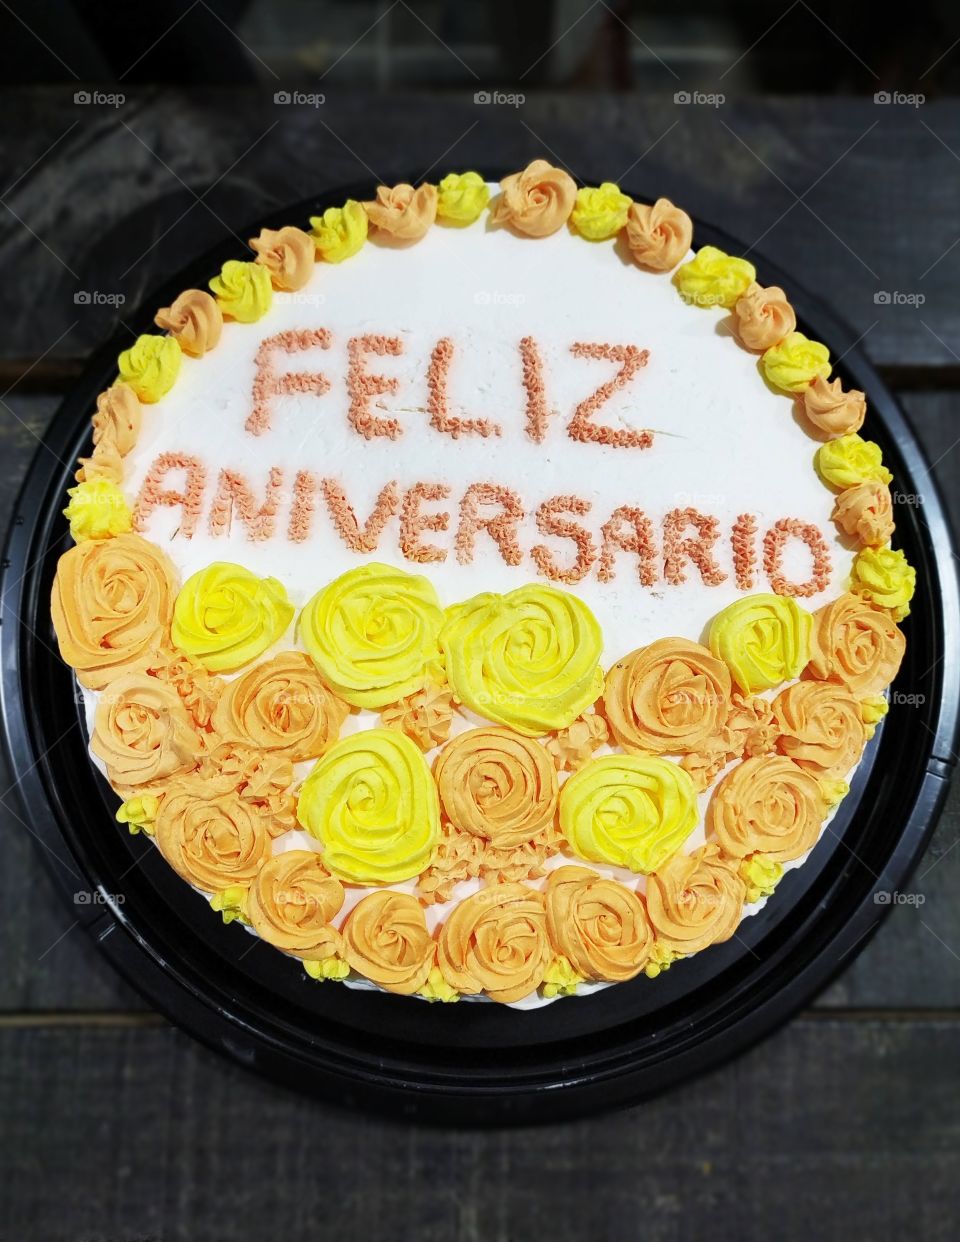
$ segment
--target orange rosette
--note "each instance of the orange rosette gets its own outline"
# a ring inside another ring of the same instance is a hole
[[[206,290],[188,289],[179,295],[170,306],[159,310],[155,317],[155,323],[176,339],[183,353],[199,358],[216,346],[222,333],[223,315],[215,298]]]
[[[819,777],[843,778],[859,759],[866,741],[866,731],[857,701],[845,688],[827,682],[801,681],[783,690],[773,701],[773,712],[779,732],[776,749]]]
[[[299,290],[306,284],[313,272],[316,252],[314,238],[297,227],[287,226],[277,230],[263,228],[258,237],[249,239],[251,248],[256,254],[256,262],[267,269],[275,288],[286,291]]]
[[[321,756],[335,741],[350,709],[323,684],[312,660],[303,653],[290,650],[254,667],[228,683],[213,715],[213,727],[222,737],[285,756],[293,763]]]
[[[90,744],[92,752],[104,762],[111,785],[122,787],[138,786],[162,780],[195,764],[199,757],[200,742],[192,727],[191,721],[175,689],[143,672],[132,672],[113,681],[98,701]]]
[[[393,187],[377,186],[376,200],[362,203],[369,222],[378,229],[399,241],[412,242],[423,238],[436,219],[438,196],[437,187],[425,182],[416,189],[408,184],[399,184]]]
[[[380,890],[363,897],[349,914],[342,928],[345,959],[355,971],[389,991],[404,995],[414,994],[425,984],[435,961],[435,943],[428,931],[422,907],[416,899],[408,894],[389,890]]]
[[[804,676],[843,684],[856,698],[861,699],[881,692],[894,680],[903,658],[906,644],[905,637],[888,612],[876,608],[858,594],[846,593],[814,614],[812,656]]]
[[[835,502],[832,518],[847,535],[858,540],[863,546],[880,547],[888,543],[894,531],[892,496],[888,485],[877,479],[856,484],[842,491]]]
[[[563,866],[550,873],[545,891],[548,935],[555,950],[567,958],[575,971],[585,979],[619,982],[635,977],[649,961],[654,937],[643,903],[636,893],[616,881],[601,877],[591,870],[576,866]]]
[[[753,281],[734,305],[734,324],[737,335],[743,345],[751,351],[762,352],[777,344],[796,329],[796,316],[782,289],[776,286],[763,287]]]
[[[689,854],[676,853],[664,867],[649,877],[646,892],[647,912],[659,946],[679,955],[689,955],[730,938],[739,924],[746,898],[746,886],[735,863],[723,858],[716,844],[708,843]]]
[[[92,418],[94,448],[97,455],[113,452],[122,457],[129,453],[136,443],[142,422],[142,415],[140,401],[133,389],[127,384],[119,381],[97,396],[97,408]]]
[[[568,221],[576,201],[577,188],[573,178],[566,172],[551,165],[545,160],[539,159],[531,162],[523,171],[506,177],[500,183],[501,192],[491,208],[491,220],[497,224],[505,224],[520,232],[533,237],[543,237],[556,232]]]
[[[341,938],[331,922],[343,904],[344,892],[342,885],[325,870],[318,854],[311,851],[291,850],[268,858],[256,875],[247,895],[246,914],[256,932],[271,945],[307,960],[322,960],[342,951]]]
[[[75,670],[81,684],[91,689],[102,690],[113,678],[141,663],[160,643],[169,630],[176,591],[175,570],[162,550],[135,534],[123,534],[112,538],[87,540],[73,547],[60,558],[53,586],[51,612],[62,659]]]
[[[831,439],[858,432],[862,426],[866,416],[866,405],[864,392],[857,390],[844,391],[839,378],[829,381],[817,375],[802,393],[802,407],[807,418],[817,429]]]
[[[521,999],[537,989],[542,980],[552,952],[547,934],[544,898],[541,893],[521,884],[505,884],[482,889],[456,906],[442,928],[438,944],[438,963],[444,979],[459,991],[468,994],[486,993],[494,1000],[507,1003]]]
[[[272,842],[265,821],[256,808],[234,792],[207,799],[172,790],[161,800],[155,823],[155,840],[166,860],[182,878],[192,885],[207,892],[213,892],[235,885],[249,885],[271,854]]]
[[[435,763],[434,774],[445,815],[456,828],[486,839],[499,848],[509,849],[530,841],[553,822],[559,793],[557,773],[549,754],[539,743],[500,727],[469,729],[445,745]]]
[[[747,759],[733,767],[718,784],[708,809],[707,822],[725,853],[738,859],[760,852],[774,861],[785,862],[801,857],[816,843],[828,808],[818,780],[814,775],[786,756],[774,755]]]
[[[690,217],[668,199],[660,198],[651,206],[633,201],[628,209],[624,234],[627,246],[634,261],[640,266],[652,271],[669,271],[685,258],[691,247],[693,227]]]
[[[680,638],[664,638],[640,648],[613,665],[607,674],[603,700],[604,713],[618,743],[629,753],[684,754],[712,748],[729,714],[732,685],[728,667],[705,646]]]

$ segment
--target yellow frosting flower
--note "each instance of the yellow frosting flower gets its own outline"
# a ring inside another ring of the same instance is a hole
[[[480,174],[472,171],[460,174],[450,173],[441,180],[438,187],[437,218],[459,225],[466,225],[478,219],[489,202],[490,196],[490,189]]]
[[[761,363],[764,374],[769,383],[782,390],[790,392],[799,392],[805,389],[817,376],[825,380],[830,376],[831,366],[828,347],[819,342],[811,340],[798,331],[792,331],[783,340],[766,350],[761,357]]]
[[[909,603],[915,593],[916,571],[908,562],[902,550],[888,547],[880,548],[867,547],[861,550],[855,557],[852,572],[852,589],[876,606],[890,611],[896,621],[900,621],[910,614]]]
[[[68,518],[72,537],[78,543],[88,539],[101,539],[132,531],[132,516],[121,489],[114,483],[106,479],[91,479],[83,482],[68,490],[69,502],[63,513]]]
[[[537,736],[566,727],[602,694],[604,677],[600,664],[603,643],[600,627],[589,608],[576,596],[546,585],[530,584],[503,595],[484,593],[448,610],[440,638],[446,661],[447,676],[456,698],[479,715],[528,736]]]
[[[597,241],[613,237],[626,225],[628,212],[632,199],[621,192],[616,183],[604,182],[598,187],[583,187],[578,192],[570,220],[576,231],[589,240]]]
[[[561,830],[575,853],[586,859],[621,866],[647,874],[657,870],[682,845],[696,825],[698,816],[695,785],[686,771],[675,764],[658,757],[639,755],[611,755],[591,760],[567,780],[560,790],[559,814]]]
[[[813,619],[793,598],[769,594],[755,594],[736,601],[715,616],[710,626],[709,645],[712,652],[727,664],[736,683],[748,695],[796,678],[809,661]]]
[[[127,825],[131,836],[142,831],[151,837],[154,833],[154,825],[160,800],[154,795],[145,794],[129,799],[121,804],[116,813],[115,818],[118,823]]]
[[[209,283],[223,315],[239,322],[250,323],[257,321],[270,309],[273,297],[273,289],[269,270],[262,264],[237,260],[226,260],[219,275],[214,277]]]
[[[260,578],[242,566],[223,562],[216,562],[192,576],[185,582],[175,602],[171,633],[174,644],[182,651],[196,659],[210,671],[232,672],[251,662],[280,638],[292,619],[294,610],[281,583],[273,578]]]
[[[317,252],[325,262],[338,263],[356,254],[365,242],[368,234],[368,217],[361,203],[351,199],[342,207],[328,207],[321,216],[310,217],[311,229]]]
[[[554,958],[546,967],[543,978],[542,991],[546,998],[552,998],[565,995],[575,995],[579,983],[585,982],[584,977],[576,972],[567,957],[561,954]]]
[[[651,959],[644,969],[644,974],[649,978],[656,978],[674,962],[683,956],[661,944],[655,943],[651,951]]]
[[[151,334],[139,335],[133,346],[121,353],[118,360],[119,380],[132,388],[141,402],[154,403],[160,400],[172,387],[179,373],[182,357],[180,345],[174,337]]]
[[[214,911],[220,913],[224,923],[228,925],[234,921],[249,923],[246,911],[246,904],[248,889],[241,885],[233,885],[212,894],[209,899],[209,904]]]
[[[678,268],[673,278],[673,282],[686,302],[697,305],[732,307],[757,277],[753,264],[744,259],[731,256],[712,246],[702,246],[692,260]]]
[[[783,863],[761,854],[756,854],[740,862],[739,872],[747,887],[746,902],[751,903],[758,901],[762,897],[770,897],[783,875]]]
[[[890,471],[883,465],[881,448],[874,442],[865,440],[856,432],[825,442],[817,451],[815,460],[816,468],[823,481],[841,491],[867,481],[889,484],[893,477]]]
[[[303,965],[306,972],[314,980],[322,982],[328,980],[341,981],[349,975],[350,971],[349,965],[343,960],[335,955],[321,960],[304,960]]]
[[[445,980],[439,967],[435,965],[431,969],[427,981],[419,990],[417,994],[432,1002],[437,1001],[447,1003],[458,1002],[460,995],[457,990]]]
[[[374,562],[344,573],[316,594],[302,610],[298,625],[300,638],[326,681],[346,703],[376,709],[422,689],[439,666],[438,638],[444,617],[435,589],[427,578]]]
[[[885,717],[889,710],[889,702],[883,694],[875,694],[862,699],[859,704],[861,717],[864,723],[867,739],[873,737],[877,725]]]
[[[850,790],[849,784],[844,779],[824,777],[819,780],[820,787],[828,808],[836,806],[846,797]]]
[[[364,884],[392,884],[415,877],[429,866],[440,835],[439,799],[429,766],[417,746],[403,734],[389,729],[371,729],[354,734],[338,742],[316,765],[303,784],[298,803],[298,821],[323,845],[323,863],[333,875],[345,881]]]

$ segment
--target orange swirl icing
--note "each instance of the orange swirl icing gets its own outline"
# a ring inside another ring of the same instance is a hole
[[[382,709],[380,714],[381,722],[385,727],[398,729],[426,752],[446,741],[449,735],[454,711],[453,697],[448,688],[429,682],[424,688],[402,698]]]
[[[232,885],[250,883],[271,854],[271,838],[262,817],[252,805],[233,792],[204,800],[175,790],[161,800],[155,823],[155,840],[166,860],[186,882],[208,892],[214,892]]]
[[[653,933],[643,903],[634,892],[618,882],[600,877],[590,869],[574,866],[563,866],[551,872],[546,887],[546,910],[548,934],[555,949],[568,959],[575,971],[585,979],[616,982],[631,979],[641,971],[649,959],[653,943]]]
[[[531,237],[543,237],[556,232],[568,221],[576,201],[577,189],[573,177],[543,159],[533,160],[523,171],[505,177],[500,183],[501,192],[491,208],[491,220],[497,224],[505,224]]]
[[[866,413],[865,394],[858,390],[844,391],[839,378],[829,381],[817,375],[803,393],[802,402],[805,415],[812,424],[831,438],[835,438],[857,432],[862,427]]]
[[[902,661],[906,644],[904,635],[888,613],[874,607],[859,595],[848,592],[814,613],[812,656],[805,675],[842,684],[858,699],[879,693],[893,681]]]
[[[716,844],[708,843],[689,854],[676,853],[664,867],[649,877],[646,894],[647,912],[656,934],[657,945],[679,955],[688,955],[730,938],[738,925],[746,898],[746,884],[739,874],[735,863],[723,858]]]
[[[417,992],[426,982],[435,961],[435,944],[428,930],[422,908],[417,900],[408,894],[387,890],[380,890],[363,897],[350,913],[342,928],[345,959],[354,970],[391,992],[407,995]]]
[[[725,853],[737,859],[761,852],[775,861],[784,862],[799,858],[815,844],[827,809],[826,801],[816,778],[789,757],[774,755],[747,759],[730,770],[717,786],[708,809],[707,822]]]
[[[291,791],[294,780],[294,767],[286,756],[230,741],[222,742],[215,735],[206,741],[209,748],[196,770],[176,777],[169,787],[169,793],[182,793],[201,799],[235,794],[252,807],[261,818],[268,833],[275,838],[297,827],[295,798]]]
[[[53,586],[51,612],[62,659],[75,670],[80,684],[93,689],[103,689],[113,678],[137,665],[158,646],[169,630],[176,590],[175,570],[161,549],[134,534],[124,534],[108,539],[83,541],[61,556]]]
[[[668,199],[660,198],[651,206],[636,202],[632,202],[628,210],[624,236],[631,255],[638,265],[653,271],[671,271],[687,254],[691,247],[693,228],[691,218]]]
[[[831,778],[843,778],[859,759],[866,741],[866,731],[856,699],[843,688],[827,682],[801,681],[783,690],[773,701],[773,711],[779,729],[778,750],[816,775]]]
[[[320,757],[336,739],[349,710],[323,683],[311,659],[303,653],[289,650],[257,665],[228,683],[213,716],[213,728],[224,737],[284,755],[294,762]]]
[[[132,387],[119,381],[97,396],[97,411],[92,415],[93,439],[96,455],[101,455],[112,448],[121,457],[126,455],[134,446],[139,435],[142,418],[140,401]]]
[[[303,850],[291,850],[268,858],[256,875],[247,895],[246,913],[254,929],[267,942],[296,956],[310,960],[324,959],[337,953],[341,947],[339,934],[330,924],[344,902],[343,886],[326,872],[317,853]]]
[[[878,480],[870,480],[848,487],[837,497],[832,518],[846,534],[857,539],[865,546],[880,547],[889,542],[894,530],[892,499],[889,486]]]
[[[683,754],[711,747],[712,740],[718,735],[730,709],[731,679],[726,665],[705,647],[682,638],[664,638],[638,649],[614,665],[607,674],[603,701],[604,711],[617,742],[628,752]]]
[[[376,200],[362,203],[371,224],[400,241],[418,241],[425,235],[436,218],[438,196],[436,186],[425,183],[416,188],[408,184],[401,183],[393,187],[377,186]]]
[[[781,341],[796,328],[796,316],[782,288],[775,286],[765,288],[753,281],[734,305],[734,324],[737,335],[744,346],[751,351],[762,352]]]
[[[502,727],[477,728],[463,733],[443,747],[433,769],[444,813],[456,827],[489,840],[498,848],[508,848],[528,842],[554,821],[559,786],[556,771],[548,753],[539,743]]]
[[[265,267],[270,274],[273,286],[279,290],[294,291],[303,287],[312,275],[315,261],[315,241],[309,234],[294,226],[287,226],[278,230],[262,229],[258,237],[250,239],[249,244],[256,254],[256,262]]]
[[[105,765],[110,783],[116,786],[136,786],[161,780],[195,763],[198,757],[199,741],[175,689],[140,671],[134,671],[111,681],[108,693],[103,694],[97,705],[90,747]]]
[[[443,926],[438,943],[438,963],[444,979],[461,992],[471,994],[485,992],[494,1000],[507,1003],[524,998],[540,985],[551,953],[547,932],[544,898],[542,894],[521,884],[506,884],[482,889],[456,906]]]
[[[174,337],[178,342],[182,351],[190,356],[199,357],[215,347],[220,338],[223,324],[222,312],[215,299],[206,290],[188,289],[179,295],[169,308],[160,308],[155,317],[155,323]]]
[[[592,758],[595,752],[609,740],[609,728],[603,716],[595,711],[578,716],[569,726],[558,730],[547,738],[544,744],[558,771],[568,770],[572,772],[576,771]]]

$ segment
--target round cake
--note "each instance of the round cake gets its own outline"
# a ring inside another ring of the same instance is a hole
[[[612,183],[579,188],[567,173],[540,159],[493,186],[471,171],[415,187],[400,184],[250,240],[252,257],[229,260],[204,289],[185,289],[118,359],[118,375],[92,412],[93,443],[65,509],[75,543],[58,564],[51,610],[62,654],[84,691],[92,756],[120,798],[118,831],[144,833],[212,911],[300,960],[310,977],[445,1002],[477,998],[530,1007],[647,975],[730,937],[816,845],[886,707],[885,693],[900,665],[915,573],[894,547],[890,476],[877,445],[861,435],[866,400],[833,377],[828,348],[800,332],[788,296],[746,260],[694,242],[691,219],[670,201],[635,202]]]

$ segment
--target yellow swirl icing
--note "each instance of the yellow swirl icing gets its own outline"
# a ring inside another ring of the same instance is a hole
[[[771,896],[783,875],[783,864],[762,854],[756,854],[740,862],[739,874],[747,886],[746,899],[747,903],[754,903],[762,898]]]
[[[394,884],[417,876],[429,866],[440,835],[440,818],[437,792],[430,770],[420,750],[403,734],[388,729],[371,729],[354,734],[338,742],[315,766],[302,785],[297,812],[299,822],[323,845],[323,864],[341,880],[363,884]]]
[[[214,672],[233,672],[252,661],[278,640],[291,621],[294,610],[281,583],[273,578],[260,578],[242,566],[223,562],[216,562],[191,576],[184,584],[175,602],[171,634],[175,646]]]
[[[821,343],[809,339],[799,331],[792,331],[782,340],[765,351],[761,358],[761,366],[768,382],[779,389],[793,393],[803,391],[817,376],[825,380],[830,376],[831,366],[828,347]]]
[[[122,491],[116,484],[107,479],[90,479],[68,489],[69,502],[63,512],[70,524],[71,537],[78,543],[88,539],[101,539],[132,531],[132,516]]]
[[[632,199],[621,192],[619,186],[611,182],[604,182],[598,187],[583,187],[578,191],[570,221],[575,230],[588,240],[598,241],[615,236],[626,225],[628,212]]]
[[[909,563],[901,549],[867,547],[861,550],[854,559],[852,571],[852,589],[878,607],[887,609],[898,622],[910,614],[909,604],[915,592],[916,580],[916,570]]]
[[[613,755],[592,759],[561,786],[559,812],[561,830],[574,852],[584,859],[616,865],[647,874],[656,870],[682,845],[697,824],[696,790],[690,777],[680,766],[658,757],[639,755]]]
[[[134,392],[141,402],[150,404],[159,401],[172,387],[179,373],[182,357],[180,345],[174,337],[142,333],[131,347],[120,354],[118,361],[119,381],[127,384]]]
[[[361,203],[350,198],[342,207],[328,207],[321,216],[310,217],[311,231],[318,255],[326,262],[339,263],[357,253],[367,239],[369,223],[367,215]]]
[[[438,186],[437,218],[458,225],[467,225],[478,219],[489,202],[490,196],[489,188],[480,173],[469,171],[461,174],[450,173],[441,180]]]
[[[708,640],[711,651],[726,663],[737,685],[747,694],[752,694],[797,677],[810,659],[813,618],[791,598],[770,594],[755,594],[736,601],[716,615],[711,623]]]
[[[351,705],[373,708],[384,706],[423,688],[439,661],[438,637],[444,618],[434,587],[426,578],[374,562],[344,573],[316,594],[302,610],[298,624],[299,636],[330,687]]]
[[[209,285],[223,314],[239,322],[250,323],[257,321],[270,309],[273,296],[273,289],[269,270],[262,264],[237,260],[226,260],[219,275],[210,280]]]
[[[577,597],[547,585],[530,584],[503,595],[484,593],[448,610],[439,641],[445,656],[448,679],[456,697],[477,714],[528,736],[536,736],[566,727],[602,694],[603,686],[601,628],[589,608]]]
[[[856,432],[825,442],[817,451],[815,463],[818,474],[828,484],[840,490],[868,481],[889,484],[893,477],[890,471],[883,465],[881,448],[874,442],[865,440]]]
[[[678,268],[672,281],[686,302],[701,306],[719,306],[731,308],[756,279],[755,267],[748,260],[728,255],[714,246],[702,246],[692,260]]]
[[[134,835],[142,831],[148,835],[152,836],[154,832],[154,826],[159,805],[159,797],[149,794],[144,794],[127,799],[121,804],[115,815],[116,822],[127,825],[130,834]]]

